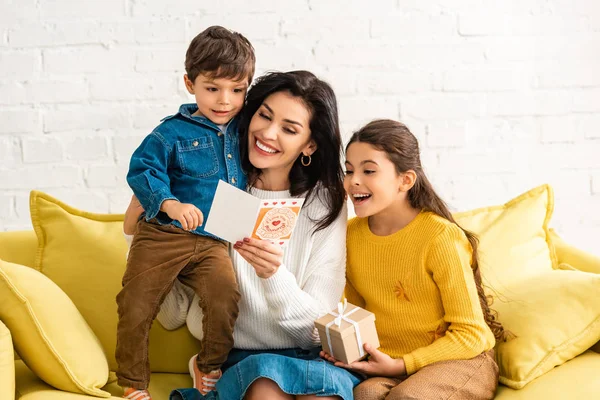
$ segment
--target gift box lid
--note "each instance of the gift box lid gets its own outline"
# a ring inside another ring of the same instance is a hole
[[[343,315],[347,315],[346,318],[361,324],[367,322],[374,323],[375,319],[375,315],[369,311],[348,303]],[[339,327],[334,323],[329,326],[329,332],[330,336],[335,337],[344,338],[349,335],[355,334],[354,325],[342,319]],[[315,326],[319,329],[325,330],[327,325],[334,320],[336,316],[328,313],[315,321]],[[338,313],[337,309],[332,312]],[[355,311],[351,311],[356,308],[359,309]],[[349,312],[353,312],[350,315]]]

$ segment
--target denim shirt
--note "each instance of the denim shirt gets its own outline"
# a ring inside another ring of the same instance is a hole
[[[224,134],[209,118],[192,116],[198,108],[196,104],[183,104],[177,114],[164,118],[161,122],[143,141],[133,154],[130,163],[127,181],[136,196],[145,210],[146,221],[155,218],[162,224],[172,224],[181,228],[179,221],[170,219],[166,213],[160,211],[161,204],[166,200],[171,199],[193,204],[202,211],[205,223],[208,217],[218,182],[220,179],[245,191],[247,178],[241,168],[238,131],[238,117],[232,119],[227,125]],[[193,233],[213,237],[200,226]]]

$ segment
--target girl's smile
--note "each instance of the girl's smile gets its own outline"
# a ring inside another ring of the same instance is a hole
[[[366,193],[362,193],[358,192],[360,193],[352,193],[351,196],[352,201],[355,207],[358,206],[363,205],[373,196],[370,194]]]

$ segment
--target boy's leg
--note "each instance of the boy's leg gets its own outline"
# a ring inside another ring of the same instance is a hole
[[[202,327],[203,331],[203,337],[200,351],[198,355],[198,367],[202,372],[207,373],[220,368],[227,358],[228,353],[233,347],[233,329],[238,313],[238,303],[241,297],[238,287],[231,259],[229,257],[227,244],[207,237],[198,238],[198,244],[196,252],[189,265],[181,271],[180,280],[194,289],[200,300],[200,306],[203,311]]]
[[[492,349],[470,360],[453,360],[438,362],[427,366],[407,378],[401,383],[390,391],[389,395],[386,399],[394,400],[399,399],[411,399],[434,398],[469,400],[485,400],[494,398],[498,382],[498,367],[494,359],[494,354]]]
[[[141,220],[131,247],[126,270],[122,282],[123,287],[117,297],[119,319],[117,333],[116,360],[118,364],[117,378],[120,386],[146,390],[150,377],[148,354],[149,331],[160,305],[180,271],[186,266],[193,254],[196,242],[196,236],[174,227],[158,225]]]

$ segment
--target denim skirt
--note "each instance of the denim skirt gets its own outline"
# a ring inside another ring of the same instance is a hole
[[[359,376],[325,361],[319,357],[320,347],[311,350],[293,349],[256,351],[239,350],[235,349],[231,351],[227,360],[223,366],[224,374],[216,385],[217,390],[203,396],[195,389],[180,389],[172,391],[170,400],[242,400],[251,384],[258,379],[267,378],[273,381],[286,393],[294,395],[338,396],[345,400],[353,400],[353,388],[362,380]]]

